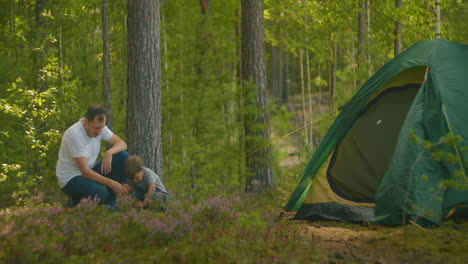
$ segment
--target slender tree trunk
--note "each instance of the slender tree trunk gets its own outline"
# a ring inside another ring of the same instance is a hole
[[[35,32],[32,33],[36,35],[36,40],[35,47],[39,47],[40,45],[44,44],[43,50],[42,47],[38,49],[34,52],[34,70],[36,74],[45,66],[48,54],[48,41],[44,41],[47,34],[46,30],[47,28],[47,24],[42,15],[43,11],[47,8],[49,3],[48,0],[37,0],[34,11],[35,21],[35,26],[31,29]],[[32,86],[37,87],[38,91],[42,92],[46,90],[47,86],[47,81],[43,80],[41,82],[41,78],[35,78],[33,81],[34,85]]]
[[[357,87],[357,74],[356,76],[357,70],[357,64],[359,61],[357,60],[355,44],[354,40],[351,40],[351,50],[352,54],[351,61],[352,65],[351,67],[353,74],[353,89],[354,91]]]
[[[162,13],[161,11],[161,26],[163,45],[163,53],[165,58],[164,61],[164,69],[167,74],[168,71],[168,59],[169,61],[168,54],[167,42],[166,25],[165,21],[166,22],[163,11]],[[173,142],[173,138],[172,131],[170,130],[166,132],[168,133],[167,137],[167,142],[168,149],[172,149]],[[170,87],[169,78],[165,78],[165,91],[168,95],[170,91]],[[172,162],[167,162],[168,166],[167,167],[166,172],[168,175],[172,175]],[[171,111],[167,111],[167,122],[171,124]]]
[[[208,42],[208,36],[205,28],[205,24],[209,10],[209,0],[200,0],[200,11],[203,18],[198,28],[197,39],[197,49],[199,49],[199,61],[198,59],[195,66],[198,78],[201,79],[203,74],[205,63],[205,58],[207,54]],[[200,169],[200,151],[196,151],[191,154],[191,163],[189,171],[189,175],[191,180],[191,186],[193,190],[196,186],[196,180],[200,177],[199,173]],[[195,102],[197,107],[194,113],[192,123],[192,136],[196,142],[200,142],[200,118],[202,110],[200,102]],[[201,86],[199,89],[198,93],[203,95],[205,87]],[[199,101],[202,98],[198,98]]]
[[[303,50],[301,49],[299,53],[300,59],[300,68],[301,88],[302,107],[303,119],[303,123],[305,135],[305,143],[307,147],[309,144],[308,127],[306,126],[307,122],[307,114],[305,98],[306,97],[305,92],[304,76],[303,55]]]
[[[333,55],[332,62],[330,73],[330,79],[329,98],[329,104],[332,109],[334,105],[334,99],[336,87],[336,80],[337,60],[337,53],[338,51],[337,44],[336,42],[333,44],[332,57]]]
[[[108,13],[107,0],[102,0],[102,8],[101,13],[103,30],[102,28],[103,48],[103,72],[102,76],[103,84],[103,90],[104,106],[106,110],[107,119],[106,124],[111,130],[113,127],[112,101],[111,79],[110,72],[110,53],[109,34]]]
[[[185,82],[185,76],[184,71],[185,67],[184,60],[185,41],[184,34],[179,34],[180,38],[179,39],[179,59],[178,57],[179,64],[179,68],[178,70],[182,73],[180,77],[180,81]],[[180,153],[182,162],[184,165],[188,162],[191,160],[187,157],[187,147],[185,143],[186,139],[185,133],[182,133],[181,138],[181,149]],[[185,98],[184,89],[179,89],[179,104],[184,105],[185,103]],[[183,5],[180,9],[179,21],[179,25],[183,25],[183,21],[185,17],[185,10]],[[184,111],[182,111],[179,118],[185,121],[185,115]],[[185,122],[181,125],[186,128]],[[183,129],[185,131],[187,130]]]
[[[309,123],[313,121],[313,112],[312,101],[311,82],[312,82],[311,77],[311,72],[309,60],[309,50],[306,50],[306,63],[307,81],[308,101],[309,106],[308,117],[307,122]],[[309,141],[310,147],[313,147],[313,126],[312,124],[309,128]]]
[[[271,96],[274,100],[276,96],[276,90],[277,76],[278,76],[276,71],[277,63],[277,58],[276,49],[277,49],[275,46],[271,45],[271,61],[270,59],[271,64],[270,71],[271,81],[270,86],[271,92]]]
[[[319,90],[319,98],[318,103],[319,109],[321,109],[322,101],[322,86],[320,82],[318,86]],[[323,64],[319,63],[318,66],[318,75],[319,77],[323,76],[321,74],[321,65]]]
[[[359,10],[358,17],[358,54],[360,57],[364,55],[365,51],[365,37],[366,27],[365,22],[366,16],[366,12],[365,8],[366,4],[366,0],[362,0],[359,4],[360,12]]]
[[[401,34],[402,28],[402,24],[398,22],[395,22],[395,29],[394,36],[395,34],[394,47],[394,57],[401,53],[402,49],[402,39]],[[404,0],[395,0],[395,6],[397,9],[401,7],[402,5],[402,1]]]
[[[290,85],[289,66],[289,52],[286,51],[285,54],[285,62],[283,66],[283,73],[284,79],[282,84],[281,95],[281,105],[287,105],[288,101]]]
[[[256,189],[261,190],[269,188],[274,184],[271,166],[272,159],[271,150],[269,146],[270,135],[269,116],[266,108],[267,104],[267,94],[264,43],[264,36],[263,19],[264,5],[263,0],[242,0],[241,37],[242,67],[242,75],[245,104],[251,106],[255,106],[256,112],[253,117],[249,114],[244,120],[244,128],[246,137],[245,150],[247,154],[246,163],[248,169],[254,175],[247,177],[246,190],[251,191]],[[252,141],[251,138],[258,138],[262,139],[260,144],[256,141]]]
[[[277,94],[276,101],[277,105],[280,106],[281,104],[281,93],[284,79],[282,67],[283,67],[283,50],[280,46],[278,49],[278,69],[277,67],[278,73],[278,80],[276,94]]]
[[[436,22],[435,25],[435,34],[436,38],[441,38],[441,32],[440,25],[441,21],[440,4],[440,0],[436,0],[435,3]]]
[[[128,46],[128,65],[127,70],[128,74],[127,79],[128,92],[127,103],[127,139],[129,151],[141,157],[147,167],[153,170],[163,179],[163,174],[161,134],[161,126],[162,122],[161,113],[161,100],[160,37],[160,0],[128,0],[128,36],[127,40]]]
[[[63,65],[63,53],[62,36],[62,26],[60,21],[59,32],[59,56],[60,70],[61,84],[65,83],[64,82],[64,77],[63,72],[64,74]],[[62,86],[62,94],[64,94],[64,89]]]
[[[370,77],[372,73],[371,56],[370,48],[371,38],[371,26],[370,28],[371,22],[371,17],[370,13],[371,7],[371,0],[366,0],[367,18],[367,35],[368,45],[366,45],[366,52],[368,75],[368,77]]]

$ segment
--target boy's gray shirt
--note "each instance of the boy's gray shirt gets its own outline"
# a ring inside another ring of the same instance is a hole
[[[142,182],[138,183],[131,182],[131,185],[139,188],[146,192],[147,192],[150,184],[155,184],[156,189],[164,192],[167,193],[167,191],[158,175],[150,169],[144,167],[144,172]]]

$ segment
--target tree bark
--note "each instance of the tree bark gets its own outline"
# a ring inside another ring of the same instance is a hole
[[[141,157],[147,167],[153,170],[163,179],[163,166],[161,136],[161,127],[162,123],[161,112],[161,70],[160,66],[161,62],[160,47],[160,0],[128,0],[127,37],[128,51],[127,74],[127,84],[128,88],[127,103],[127,138],[128,148],[130,152]]]
[[[304,75],[303,56],[303,51],[302,48],[299,52],[300,64],[300,70],[301,86],[301,90],[302,108],[303,118],[303,122],[305,137],[305,145],[308,146],[309,144],[309,138],[308,127],[306,126],[307,122],[307,116],[306,103],[305,96],[306,98],[305,91]]]
[[[395,34],[394,47],[394,57],[401,53],[402,49],[402,39],[401,34],[402,28],[402,24],[398,22],[395,22],[395,29],[394,36]],[[395,6],[397,9],[402,6],[402,0],[395,0]]]
[[[102,0],[102,8],[101,13],[103,30],[102,28],[103,48],[103,73],[102,77],[103,83],[103,91],[104,107],[106,110],[106,114],[107,118],[106,125],[112,130],[113,125],[112,102],[111,80],[110,71],[110,51],[109,36],[108,13],[107,0]]]
[[[307,121],[309,122],[309,123],[313,121],[313,117],[314,117],[313,113],[312,100],[311,83],[312,83],[311,77],[311,73],[309,55],[309,50],[306,50],[306,65],[307,81],[308,101],[309,106],[308,117]],[[314,148],[313,147],[313,125],[310,125],[309,130],[309,136],[308,134],[309,139],[310,149]]]
[[[366,14],[365,7],[365,0],[362,0],[359,4],[360,12],[359,10],[358,17],[358,55],[361,56],[364,54],[365,50],[365,34],[366,30],[365,23],[366,16],[364,15]]]
[[[336,81],[337,61],[337,54],[338,50],[336,42],[333,44],[332,57],[333,57],[332,60],[330,72],[330,79],[329,98],[329,105],[332,109],[334,104],[334,99],[336,87]]]
[[[441,19],[440,4],[440,0],[436,0],[435,3],[436,22],[435,23],[435,34],[436,38],[441,38],[441,31],[440,27]]]
[[[281,87],[281,105],[287,105],[288,103],[289,93],[290,85],[289,66],[289,52],[287,51],[284,52],[285,58],[285,62],[283,66],[282,67],[284,79],[282,84]]]
[[[365,3],[366,3],[367,15],[367,39],[370,40],[371,36],[371,13],[370,15],[371,7],[371,0],[366,0]],[[371,55],[370,49],[370,45],[366,45],[366,51],[367,65],[368,75],[369,79],[372,74]]]
[[[33,44],[38,48],[34,53],[34,69],[36,72],[36,74],[40,72],[45,65],[47,61],[49,44],[48,41],[45,41],[47,34],[47,23],[44,19],[42,15],[43,11],[46,10],[49,4],[48,0],[37,0],[34,10],[35,26],[31,29],[36,36],[37,43]],[[47,88],[47,81],[38,78],[32,82],[34,82],[33,86],[37,88],[39,92],[44,92]],[[43,43],[44,45],[43,49],[40,47]]]
[[[202,79],[203,74],[206,63],[206,57],[208,52],[208,48],[209,36],[207,32],[205,23],[207,19],[208,14],[210,5],[209,0],[200,0],[200,10],[202,17],[201,23],[197,29],[197,50],[199,50],[199,58],[196,62],[195,66],[197,75],[197,78]],[[191,183],[191,187],[193,190],[196,186],[196,182],[200,175],[200,160],[201,152],[202,151],[198,150],[191,153],[189,175]],[[200,142],[200,118],[202,111],[200,102],[196,104],[197,107],[194,112],[194,116],[192,120],[192,136],[196,142]],[[199,90],[200,94],[204,94],[204,92]],[[203,86],[201,89],[205,89]],[[193,99],[197,100],[196,98]]]
[[[246,162],[247,167],[252,174],[247,177],[246,191],[261,190],[271,187],[274,184],[271,166],[272,159],[271,152],[269,145],[270,130],[269,123],[269,116],[266,108],[267,104],[266,70],[265,65],[264,38],[263,18],[264,6],[263,0],[242,0],[241,7],[242,11],[241,26],[241,45],[243,93],[245,106],[254,106],[256,112],[253,117],[249,114],[244,120],[244,130],[246,139],[245,144],[245,150],[247,155]],[[262,144],[255,141],[249,139],[258,138],[262,139]]]

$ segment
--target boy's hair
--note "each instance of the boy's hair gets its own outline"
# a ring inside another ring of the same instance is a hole
[[[89,121],[93,121],[97,116],[98,121],[101,122],[106,118],[106,111],[104,107],[102,105],[98,104],[90,104],[85,114],[85,118],[89,119],[87,120]]]
[[[125,167],[124,171],[125,175],[128,179],[132,180],[136,173],[139,172],[144,165],[142,160],[137,156],[133,155],[134,156],[130,156],[125,162]]]

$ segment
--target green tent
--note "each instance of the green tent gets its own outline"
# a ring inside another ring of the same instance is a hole
[[[371,221],[376,224],[392,226],[404,224],[411,221],[423,226],[437,226],[447,217],[455,213],[462,214],[468,206],[468,188],[463,188],[468,182],[464,175],[464,161],[468,154],[466,144],[468,137],[468,46],[440,39],[418,42],[387,63],[363,85],[347,104],[342,107],[341,111],[309,161],[298,184],[284,208],[283,214],[295,213],[294,219],[328,219],[340,221]],[[415,138],[435,143],[443,137],[450,134],[461,137],[461,141],[454,143],[436,144],[432,149],[424,148],[424,144],[415,143]],[[436,151],[453,159],[453,163],[430,155]]]

